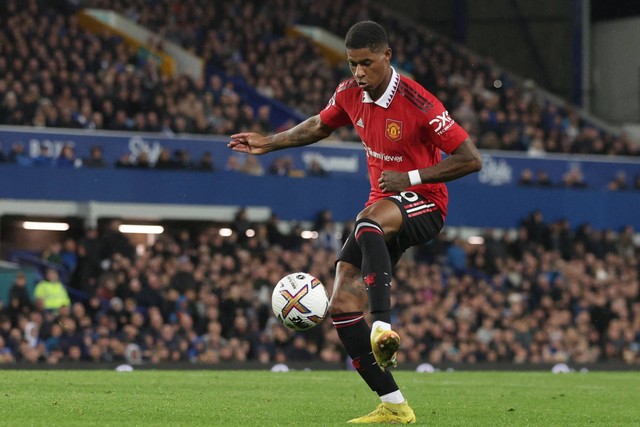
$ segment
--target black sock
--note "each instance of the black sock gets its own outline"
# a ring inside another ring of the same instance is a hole
[[[392,271],[391,261],[385,241],[384,233],[381,227],[375,222],[368,219],[359,219],[355,225],[355,234],[356,240],[361,249],[362,255],[362,264],[361,269],[368,292],[369,302],[373,321],[380,320],[391,324],[391,293]]]
[[[365,320],[362,312],[356,312],[352,313],[345,313],[332,315],[332,320],[341,341],[352,360],[353,366],[368,385],[374,391],[380,396],[393,392],[399,389],[389,370],[382,371],[376,362],[371,350],[370,335],[370,329]]]

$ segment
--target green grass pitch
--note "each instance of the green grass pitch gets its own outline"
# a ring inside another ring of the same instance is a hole
[[[188,370],[184,371],[138,370],[131,372],[80,370],[2,370],[0,374],[0,426],[231,426],[322,426],[345,425],[347,420],[367,413],[378,404],[377,396],[352,371],[293,371],[282,373],[263,371]],[[471,372],[467,371],[424,373],[398,371],[393,374],[417,415],[417,424],[441,426],[640,426],[640,372],[600,372],[557,374],[546,372]]]

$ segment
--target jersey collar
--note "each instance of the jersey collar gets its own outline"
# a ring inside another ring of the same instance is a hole
[[[371,97],[367,91],[363,91],[363,95],[362,100],[363,103],[374,103],[379,106],[385,108],[385,109],[389,107],[393,99],[398,87],[400,80],[400,76],[393,67],[391,67],[392,75],[389,83],[384,93],[378,100],[374,101]]]

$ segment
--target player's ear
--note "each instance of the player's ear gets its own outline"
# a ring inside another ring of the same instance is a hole
[[[390,63],[392,55],[392,49],[389,47],[388,46],[385,50],[384,54],[385,56],[385,60]]]

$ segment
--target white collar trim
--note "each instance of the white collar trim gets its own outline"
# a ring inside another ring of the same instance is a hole
[[[389,107],[397,91],[398,86],[400,81],[400,76],[393,67],[391,67],[392,75],[389,83],[384,93],[378,100],[374,101],[370,95],[367,91],[363,91],[363,95],[362,100],[363,103],[374,103],[379,106],[385,108],[385,109]]]

